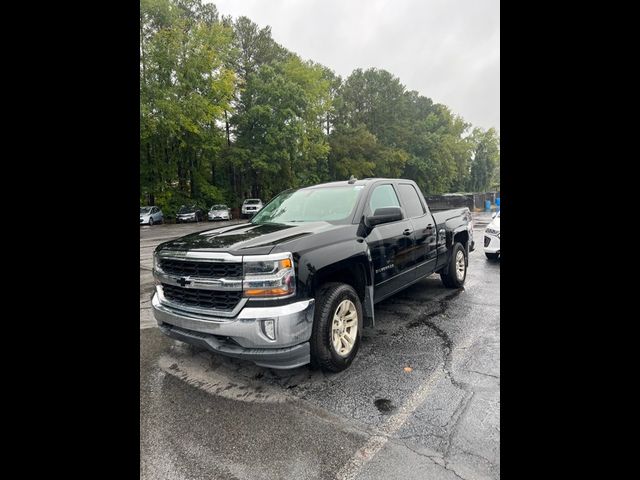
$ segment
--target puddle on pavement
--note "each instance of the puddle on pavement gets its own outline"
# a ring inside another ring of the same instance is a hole
[[[390,412],[396,408],[393,404],[391,400],[383,398],[375,399],[374,403],[376,407],[379,411],[383,413],[387,413]]]
[[[177,349],[170,354],[162,354],[158,360],[160,368],[166,373],[178,378],[195,387],[214,395],[233,400],[251,403],[281,403],[291,401],[280,389],[255,380],[238,378],[231,375],[223,368],[218,369],[212,368],[210,360],[207,355],[190,355],[188,350],[183,352]]]

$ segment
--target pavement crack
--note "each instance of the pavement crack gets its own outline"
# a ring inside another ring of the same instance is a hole
[[[445,459],[446,457],[439,455],[429,455],[425,453],[416,450],[407,445],[406,442],[402,442],[403,446],[417,455],[428,459],[434,464],[454,474],[458,478],[462,480],[467,480],[467,479],[454,470]]]
[[[481,375],[491,377],[500,380],[500,376],[498,376],[486,373],[473,370],[467,370],[468,372],[475,373]]]
[[[444,351],[444,357],[443,367],[445,374],[449,379],[453,385],[462,390],[467,391],[471,390],[471,385],[455,378],[452,372],[452,358],[454,345],[452,340],[447,332],[430,320],[434,315],[424,313],[418,321],[433,330],[437,336],[441,339]]]
[[[450,430],[447,440],[447,445],[444,454],[445,459],[449,458],[454,439],[458,432],[461,423],[471,403],[472,398],[474,397],[475,393],[474,391],[468,391],[467,394],[454,413],[452,418],[458,414],[455,420],[453,425]]]
[[[443,456],[445,463],[445,468],[449,469],[448,466],[448,459],[450,455],[454,439],[457,435],[461,424],[468,410],[476,391],[471,384],[458,380],[454,375],[452,366],[454,345],[453,341],[447,332],[430,319],[436,316],[432,314],[423,314],[418,320],[431,329],[441,340],[444,353],[444,357],[442,365],[445,375],[454,386],[465,392],[465,396],[451,417],[454,421],[446,440],[446,448]],[[455,471],[451,470],[455,474],[459,476]]]
[[[487,463],[490,467],[496,467],[496,466],[493,462],[486,458],[478,454],[464,450],[459,450],[459,452],[466,455],[475,457],[482,460]]]

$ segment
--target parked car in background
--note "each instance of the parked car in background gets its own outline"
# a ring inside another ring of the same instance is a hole
[[[488,259],[497,260],[500,256],[500,210],[493,217],[492,222],[486,227],[484,237],[484,251]]]
[[[203,210],[196,205],[186,206],[183,205],[179,210],[176,216],[176,223],[193,222],[199,222],[204,220],[205,214]]]
[[[164,217],[162,212],[159,207],[155,206],[145,206],[140,208],[140,225],[152,225],[164,222]]]
[[[232,218],[231,209],[227,205],[223,204],[218,204],[212,206],[208,213],[208,221],[221,220],[231,220]]]
[[[243,203],[241,208],[241,212],[242,216],[253,216],[263,208],[263,202],[259,199],[245,199]]]

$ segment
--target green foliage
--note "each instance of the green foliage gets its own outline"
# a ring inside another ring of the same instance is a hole
[[[270,27],[260,28],[247,17],[220,17],[215,5],[198,0],[141,0],[140,37],[140,165],[141,203],[156,203],[170,216],[183,203],[199,203],[203,206],[223,202],[235,207],[248,196],[268,199],[284,189],[333,180],[378,176],[414,178],[426,194],[468,189],[483,190],[499,184],[499,138],[493,129],[468,133],[470,126],[444,106],[407,89],[393,74],[381,69],[356,70],[344,80],[326,67],[300,58],[272,40]]]
[[[471,163],[470,176],[468,185],[470,190],[475,191],[482,191],[497,187],[499,189],[499,164],[500,160],[499,143],[499,138],[495,129],[491,128],[486,131],[476,127],[473,132],[471,138],[473,145],[473,159]]]

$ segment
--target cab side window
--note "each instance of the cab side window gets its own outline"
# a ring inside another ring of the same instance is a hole
[[[411,218],[419,217],[425,214],[426,212],[420,200],[417,192],[414,186],[410,184],[399,184],[399,192],[406,210],[407,215]]]
[[[388,207],[400,207],[400,204],[394,189],[390,184],[376,186],[372,193],[369,202],[369,209],[371,214],[375,213],[376,209]]]

